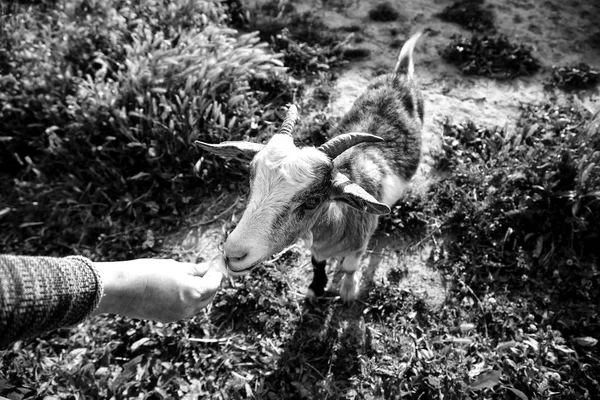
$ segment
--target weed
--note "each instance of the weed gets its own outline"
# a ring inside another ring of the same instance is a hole
[[[340,64],[342,60],[340,49],[342,41],[334,30],[328,28],[320,17],[311,12],[297,13],[295,7],[289,2],[280,2],[276,0],[263,4],[257,12],[246,11],[250,19],[244,28],[248,31],[257,31],[262,40],[271,44],[274,50],[284,54],[283,62],[293,74],[304,76],[327,70]]]
[[[474,35],[470,40],[461,36],[453,36],[453,40],[442,52],[442,56],[449,62],[457,65],[464,74],[483,76],[499,79],[510,79],[520,75],[530,75],[539,70],[541,64],[533,57],[531,47],[521,44],[517,45],[513,44],[504,36],[493,37]]]
[[[225,5],[229,19],[230,25],[237,28],[242,28],[248,25],[249,19],[241,0],[226,0],[222,2]]]
[[[400,14],[390,3],[386,1],[387,2],[382,2],[378,4],[373,8],[369,12],[369,16],[373,21],[387,22],[397,20]]]
[[[378,228],[379,231],[387,235],[398,235],[417,238],[425,236],[427,231],[427,227],[431,222],[420,198],[416,197],[408,197],[404,201],[397,204],[393,207],[391,213],[380,218]]]
[[[333,66],[339,65],[341,61],[341,56],[333,48],[323,47],[317,44],[313,45],[295,39],[287,28],[281,31],[275,38],[273,44],[276,49],[284,54],[284,64],[290,68],[291,72],[303,76],[310,74],[316,74],[321,71],[327,71]]]
[[[494,19],[495,21],[494,15],[492,11],[483,7],[484,0],[460,0],[446,7],[438,16],[444,21],[456,23],[469,30],[479,32],[489,32],[495,30]]]
[[[554,66],[552,70],[552,75],[548,83],[551,86],[555,86],[567,90],[583,90],[592,89],[596,87],[600,81],[600,72],[597,70],[584,63],[578,63],[580,64],[569,66]]]
[[[349,59],[362,59],[367,57],[370,56],[371,52],[369,49],[363,48],[348,48],[343,51],[343,54],[344,58]]]

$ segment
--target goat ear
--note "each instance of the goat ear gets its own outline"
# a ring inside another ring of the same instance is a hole
[[[262,144],[244,141],[228,141],[217,144],[211,144],[198,141],[194,141],[195,144],[205,150],[227,159],[234,159],[245,162],[250,162],[253,158],[265,145]]]
[[[381,203],[359,185],[351,181],[348,177],[343,174],[338,172],[334,172],[331,189],[331,196],[333,200],[343,202],[360,211],[378,215],[390,213],[390,208],[385,204]]]

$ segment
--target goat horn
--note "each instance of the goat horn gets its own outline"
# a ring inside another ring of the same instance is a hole
[[[292,136],[292,132],[298,118],[298,110],[295,104],[291,104],[288,109],[286,116],[279,131],[279,134],[283,134],[287,135]]]
[[[351,132],[336,136],[331,139],[319,147],[318,149],[327,155],[333,160],[349,148],[361,143],[372,142],[380,142],[385,140],[381,137],[361,132]]]

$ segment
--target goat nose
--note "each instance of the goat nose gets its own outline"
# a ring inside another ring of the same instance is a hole
[[[247,256],[248,252],[242,250],[238,250],[238,251],[231,252],[231,251],[226,253],[225,255],[228,261],[239,262],[243,261]]]
[[[247,248],[236,243],[226,242],[224,248],[224,252],[227,259],[229,261],[236,263],[242,262],[248,255],[249,252]]]
[[[243,269],[248,266],[246,264],[251,257],[251,248],[242,240],[237,239],[234,231],[229,237],[224,244],[223,251],[227,261],[227,264],[231,270]]]

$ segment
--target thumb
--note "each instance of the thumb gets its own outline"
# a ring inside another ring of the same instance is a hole
[[[223,275],[219,268],[211,264],[202,277],[196,275],[195,279],[197,280],[198,286],[201,292],[201,300],[211,300],[214,296],[219,288],[222,280]]]
[[[189,264],[191,267],[191,273],[193,276],[202,277],[208,272],[212,270],[219,272],[226,272],[223,256],[216,256],[212,261],[199,263],[198,264],[190,263]]]
[[[219,287],[221,283],[223,276],[222,272],[217,268],[209,268],[203,278],[203,282],[206,284],[207,289],[216,291]]]
[[[207,262],[202,262],[197,264],[195,263],[188,263],[191,274],[195,277],[203,277],[211,268],[211,264]]]

